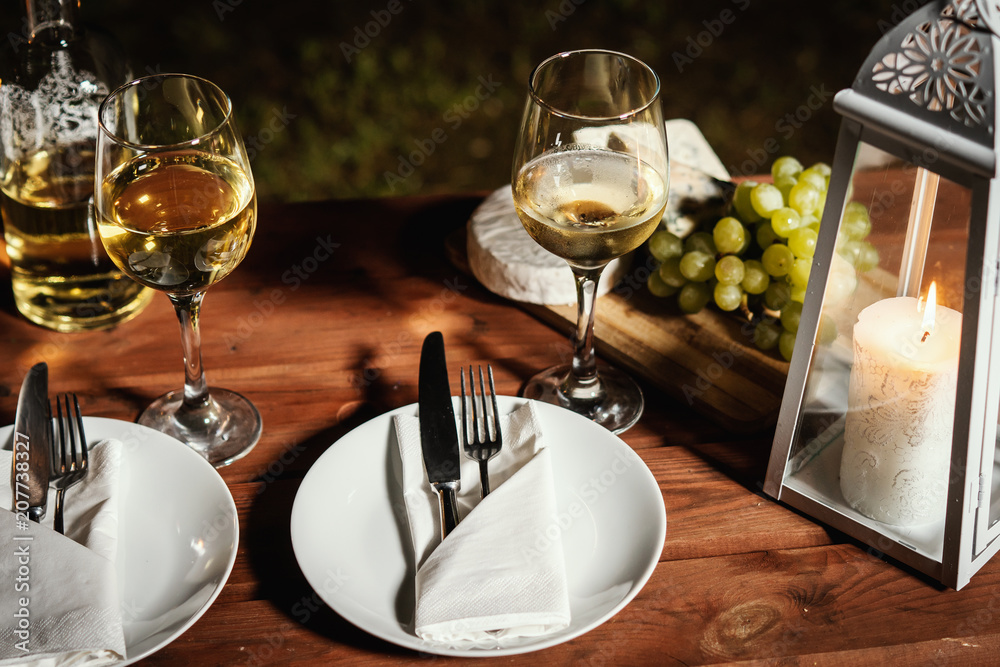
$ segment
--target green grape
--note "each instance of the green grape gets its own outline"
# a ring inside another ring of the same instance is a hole
[[[821,315],[817,335],[817,340],[820,345],[828,345],[832,343],[836,340],[838,333],[836,323],[832,317],[825,313]]]
[[[837,253],[853,266],[856,266],[860,257],[862,249],[862,241],[851,240],[847,237],[843,237],[845,240],[837,245]]]
[[[660,278],[665,284],[678,289],[684,285],[687,281],[680,270],[680,257],[673,257],[663,262],[660,266],[657,272]]]
[[[792,285],[790,292],[790,301],[800,304],[804,304],[805,298],[807,291],[807,286]]]
[[[814,172],[819,174],[829,181],[832,171],[831,167],[826,163],[822,162],[818,162],[810,166],[806,171]]]
[[[801,215],[795,210],[788,207],[783,207],[773,212],[771,219],[771,225],[775,233],[782,238],[786,238],[801,225]]]
[[[824,300],[833,305],[844,303],[854,293],[858,283],[855,270],[845,259],[838,255],[834,255],[831,262]]]
[[[657,230],[650,238],[648,242],[648,248],[653,257],[658,261],[661,262],[674,257],[680,257],[683,253],[683,241],[677,236],[666,230]]]
[[[764,293],[770,283],[770,279],[761,262],[757,260],[748,260],[744,262],[744,277],[741,285],[745,292],[756,295]]]
[[[845,208],[840,228],[840,232],[852,240],[860,241],[867,237],[871,228],[870,218],[868,212],[863,205],[858,202],[850,202]]]
[[[712,289],[707,283],[701,282],[687,282],[680,290],[677,297],[678,305],[682,311],[689,314],[693,314],[698,312],[704,308],[712,297]]]
[[[784,281],[771,281],[764,293],[764,301],[767,308],[774,311],[781,311],[790,300],[790,286]]]
[[[821,192],[825,192],[828,188],[828,182],[826,177],[817,172],[810,170],[804,170],[799,177],[799,182],[805,182],[813,185],[818,190]]]
[[[786,361],[790,361],[792,357],[796,338],[795,334],[787,331],[782,331],[778,340],[778,346],[780,354]]]
[[[654,296],[661,297],[668,297],[673,295],[679,290],[678,286],[671,285],[665,282],[660,276],[658,272],[652,272],[647,280],[647,287]]]
[[[773,321],[769,319],[763,319],[755,325],[753,333],[753,342],[755,346],[762,350],[769,350],[774,348],[778,343],[782,329]]]
[[[741,222],[736,217],[724,217],[715,224],[712,234],[714,243],[718,252],[726,254],[740,252],[746,244],[747,231]]]
[[[705,252],[697,250],[692,250],[681,257],[679,267],[682,275],[689,281],[702,282],[707,281],[713,277],[716,263],[714,256]]]
[[[751,191],[758,183],[754,181],[748,180],[739,183],[734,194],[733,202],[733,206],[737,214],[741,220],[747,223],[752,223],[760,220],[761,216],[753,209],[750,199]]]
[[[786,245],[780,243],[776,243],[767,247],[763,252],[761,259],[762,264],[767,273],[774,277],[780,277],[786,275],[792,264],[795,258],[792,252]]]
[[[811,183],[807,181],[800,181],[790,190],[788,198],[788,205],[802,215],[811,214],[821,210],[820,203],[822,199],[820,190]]]
[[[802,304],[794,301],[790,301],[781,309],[780,321],[784,330],[794,334],[797,332],[799,326],[802,308]]]
[[[858,241],[859,249],[855,262],[855,269],[862,272],[869,271],[878,266],[880,257],[878,251],[872,244],[867,241]]]
[[[787,245],[796,257],[808,259],[814,257],[818,234],[810,227],[802,227],[795,230],[789,235]]]
[[[742,282],[745,276],[745,269],[744,262],[734,255],[726,255],[717,261],[714,271],[714,274],[720,284],[737,285]]]
[[[694,251],[699,251],[714,256],[718,252],[711,233],[704,231],[698,231],[693,233],[684,240],[684,252],[687,253]]]
[[[738,308],[742,302],[743,294],[742,288],[736,284],[725,284],[720,282],[716,284],[713,293],[714,301],[719,308],[724,311],[732,311]]]
[[[790,191],[797,183],[797,179],[791,176],[779,176],[774,180],[774,184],[782,194],[783,200],[787,202]]]
[[[775,182],[781,177],[789,177],[796,180],[803,171],[803,166],[796,158],[789,156],[780,156],[772,163],[771,174]]]
[[[812,263],[810,259],[806,258],[795,259],[788,273],[788,281],[793,288],[800,287],[804,289],[808,283]]]
[[[802,223],[801,227],[811,229],[818,234],[820,227],[821,220],[815,215],[811,214],[807,214],[802,216]]]
[[[774,231],[770,221],[764,220],[757,227],[755,234],[755,238],[758,245],[762,250],[768,247],[780,239]]]
[[[773,212],[784,206],[784,199],[779,189],[772,184],[766,183],[756,185],[751,191],[750,196],[751,204],[755,212],[762,217],[770,218]]]

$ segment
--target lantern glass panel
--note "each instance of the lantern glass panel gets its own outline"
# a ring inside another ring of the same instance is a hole
[[[943,380],[955,376],[930,372],[922,365],[929,343],[942,346],[930,365],[953,362],[956,376],[965,280],[964,271],[971,210],[971,191],[932,171],[860,141],[851,175],[835,249],[831,260],[808,375],[784,477],[786,486],[934,560],[941,562],[955,392]],[[877,350],[865,345],[863,331],[854,335],[860,312],[877,303],[866,315],[877,313],[882,317],[874,327]],[[937,322],[928,324],[924,315],[931,282],[936,290]],[[917,320],[910,335],[908,320]],[[991,509],[1000,517],[1000,506]]]

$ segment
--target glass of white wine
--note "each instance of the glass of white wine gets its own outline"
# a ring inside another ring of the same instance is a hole
[[[167,294],[174,307],[181,326],[185,371],[185,388],[162,395],[143,412],[138,422],[166,433],[186,443],[218,468],[244,456],[258,442],[262,420],[255,406],[247,398],[228,390],[208,386],[202,367],[199,325],[200,310],[206,290],[232,272],[247,254],[256,225],[256,194],[248,156],[234,120],[231,101],[219,87],[201,78],[178,73],[142,77],[115,90],[102,103],[98,115],[100,129],[96,146],[95,205],[99,234],[111,259],[132,280]]]
[[[559,365],[536,374],[526,385],[522,395],[572,409],[617,433],[626,430],[640,418],[644,403],[640,387],[624,373],[596,362],[593,330],[597,285],[604,267],[611,261],[641,246],[655,230],[666,207],[669,175],[667,141],[660,103],[660,80],[648,65],[626,54],[602,50],[583,50],[556,54],[538,65],[529,78],[529,92],[514,155],[512,178],[515,208],[526,230],[543,248],[567,261],[576,279],[578,310],[572,363]]]

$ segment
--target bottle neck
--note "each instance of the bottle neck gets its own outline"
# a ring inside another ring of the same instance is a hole
[[[80,0],[26,0],[26,14],[31,41],[41,40],[47,42],[64,42],[70,40],[80,28],[79,15]]]

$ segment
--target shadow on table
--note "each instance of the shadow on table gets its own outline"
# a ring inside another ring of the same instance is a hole
[[[297,492],[304,476],[320,456],[334,443],[357,427],[395,407],[389,396],[392,389],[375,380],[367,386],[363,406],[342,422],[311,437],[298,445],[302,452],[293,469],[274,478],[258,479],[263,484],[251,507],[243,539],[249,562],[259,583],[258,597],[269,601],[293,622],[338,643],[394,655],[410,655],[411,651],[380,639],[357,627],[328,607],[307,581],[296,560],[287,526]],[[401,618],[414,609],[412,590],[401,590],[396,603]],[[387,459],[385,474],[391,478],[400,476],[398,455]],[[402,545],[410,544],[406,532],[405,517],[396,516]],[[402,507],[401,495],[392,505]],[[412,581],[412,569],[403,579]],[[275,526],[286,528],[276,534]],[[412,555],[407,560],[412,564]]]

